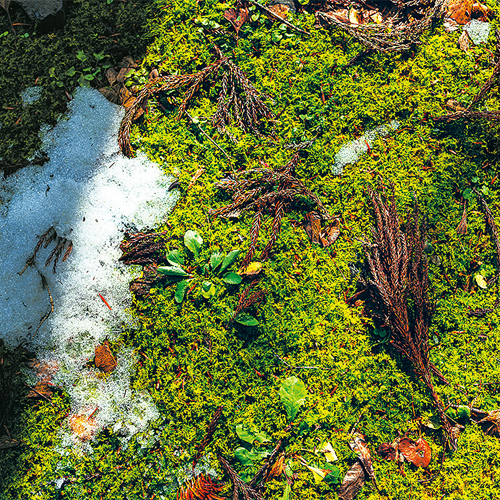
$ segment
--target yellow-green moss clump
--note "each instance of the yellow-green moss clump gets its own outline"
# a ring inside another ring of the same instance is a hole
[[[434,414],[431,399],[406,363],[371,333],[371,320],[364,317],[363,304],[346,302],[357,290],[357,271],[362,268],[362,240],[372,221],[365,185],[394,182],[398,208],[405,213],[416,196],[429,225],[431,294],[436,310],[430,333],[431,360],[451,383],[435,387],[444,404],[473,405],[488,410],[500,407],[500,334],[498,309],[484,318],[468,317],[468,310],[494,306],[499,287],[477,288],[475,274],[490,278],[498,271],[494,248],[471,187],[481,188],[494,214],[499,215],[497,127],[483,122],[435,124],[430,117],[443,114],[446,101],[452,98],[466,105],[492,73],[493,40],[466,53],[457,46],[458,32],[446,34],[440,22],[410,54],[371,54],[360,64],[346,65],[363,47],[345,35],[316,28],[312,14],[298,14],[292,20],[312,33],[308,38],[261,17],[242,26],[238,43],[229,36],[204,34],[203,25],[232,30],[222,13],[230,6],[210,1],[157,0],[141,42],[150,40],[143,67],[178,74],[196,72],[216,60],[213,42],[239,66],[259,90],[268,95],[277,120],[266,125],[269,136],[259,138],[229,127],[237,142],[218,134],[207,119],[215,110],[220,84],[203,86],[188,109],[195,122],[175,119],[176,109],[160,94],[165,112],[152,104],[143,122],[132,128],[132,144],[179,178],[181,198],[164,229],[173,237],[169,248],[178,247],[186,229],[198,230],[205,242],[203,260],[217,249],[225,254],[237,247],[247,252],[252,213],[243,213],[236,221],[210,218],[207,211],[227,203],[229,197],[214,187],[215,182],[238,169],[285,165],[292,153],[283,146],[315,139],[296,168],[296,175],[318,196],[331,214],[341,217],[341,236],[331,248],[312,245],[299,223],[310,208],[305,204],[284,215],[281,233],[257,287],[265,291],[264,302],[250,310],[261,324],[250,328],[230,322],[241,288],[220,287],[210,300],[186,299],[180,306],[175,302],[172,286],[160,285],[134,304],[141,327],[124,335],[123,342],[136,348],[140,358],[135,385],[150,392],[162,416],[150,433],[138,437],[124,450],[111,430],[97,437],[92,455],[57,454],[58,426],[68,407],[64,395],[32,406],[18,405],[5,423],[24,443],[18,448],[0,451],[1,498],[71,498],[104,499],[175,498],[176,480],[189,463],[215,409],[224,404],[223,416],[203,463],[222,474],[213,454],[218,448],[245,478],[258,467],[244,468],[234,457],[234,450],[242,444],[235,431],[237,423],[253,424],[276,442],[288,422],[278,392],[283,380],[294,374],[306,383],[309,395],[296,420],[303,422],[289,434],[288,454],[299,453],[316,465],[320,459],[305,451],[329,440],[338,454],[341,476],[351,467],[356,455],[348,448],[348,433],[357,420],[372,452],[380,493],[368,482],[357,498],[486,499],[497,497],[500,486],[500,442],[470,423],[460,436],[456,453],[448,453],[440,466],[440,430],[422,430],[418,423]],[[393,440],[400,432],[416,437],[421,431],[434,452],[430,467],[426,470],[405,466],[406,475],[400,475],[395,464],[376,457],[375,450],[381,443]],[[61,68],[73,66],[80,35],[76,32],[70,38],[43,45],[37,37],[22,39],[18,53],[8,48],[11,79],[36,69],[18,67],[24,51],[38,49],[40,58],[61,57]],[[332,171],[340,146],[393,119],[400,128],[376,139],[367,153],[336,176]],[[290,498],[318,500],[336,498],[335,487],[320,483],[295,459],[289,465],[298,473]],[[286,482],[282,479],[269,482],[266,499],[283,499]],[[462,196],[468,197],[468,233],[460,236],[456,230],[462,215]],[[270,221],[266,221],[258,239],[256,261],[270,236]],[[100,20],[88,16],[97,51],[108,48],[98,44]],[[200,126],[232,157],[231,163],[200,131]],[[0,85],[5,94],[12,85],[2,70]],[[92,1],[86,8],[96,16],[105,8]],[[484,103],[490,109],[498,109],[498,99],[495,94]],[[200,167],[205,171],[188,191],[188,185]],[[6,125],[18,117],[11,111],[7,116]],[[23,152],[36,145],[25,140]],[[69,478],[60,489],[54,481]],[[42,77],[49,82],[48,66]]]

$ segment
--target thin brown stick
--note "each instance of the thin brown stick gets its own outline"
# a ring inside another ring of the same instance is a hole
[[[43,323],[47,320],[50,315],[54,310],[54,303],[52,295],[49,287],[45,277],[40,273],[41,278],[43,287],[47,289],[49,295],[49,299],[51,307],[51,309],[41,320],[36,330],[30,337],[32,337],[36,335]]]
[[[266,7],[255,0],[248,0],[248,1],[267,13],[278,20],[282,23],[294,30],[305,35],[310,36],[309,32],[297,27],[285,19],[275,13]]]

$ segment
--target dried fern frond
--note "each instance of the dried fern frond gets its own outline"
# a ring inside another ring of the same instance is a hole
[[[216,187],[233,193],[232,202],[220,208],[210,210],[210,214],[220,217],[228,217],[235,213],[246,211],[255,210],[255,215],[252,224],[250,245],[243,262],[244,268],[250,263],[256,251],[257,240],[259,235],[264,213],[267,212],[273,216],[273,221],[270,238],[261,255],[261,260],[267,260],[279,235],[283,216],[297,198],[303,197],[315,204],[325,220],[330,219],[330,215],[317,195],[308,189],[301,180],[294,176],[293,172],[300,158],[299,152],[295,152],[291,159],[284,167],[275,170],[270,168],[257,168],[237,173],[231,178],[225,179],[217,184]]]
[[[451,426],[445,414],[443,405],[439,399],[433,385],[431,373],[437,369],[429,361],[429,328],[433,312],[433,307],[428,294],[429,283],[427,259],[424,250],[426,230],[425,225],[420,219],[418,206],[415,202],[413,211],[408,217],[406,223],[406,232],[402,231],[395,200],[394,191],[384,199],[369,187],[368,192],[375,213],[375,227],[372,231],[372,243],[365,242],[365,252],[370,278],[365,282],[372,300],[374,315],[380,318],[390,328],[392,335],[391,345],[410,362],[414,373],[423,379],[430,393],[445,430],[447,443],[452,449],[456,449],[456,440],[453,436]]]
[[[118,136],[118,142],[123,153],[129,157],[133,156],[133,151],[130,144],[130,129],[138,108],[145,106],[149,98],[161,92],[172,91],[187,87],[178,110],[177,119],[181,118],[186,111],[190,101],[204,82],[216,77],[220,69],[224,70],[221,81],[221,91],[217,103],[217,108],[211,119],[213,125],[218,131],[226,133],[226,127],[233,123],[246,132],[251,132],[257,135],[262,135],[258,130],[262,118],[272,119],[274,115],[263,101],[267,96],[263,96],[252,84],[239,67],[221,53],[216,46],[218,58],[215,62],[194,74],[164,76],[154,79],[147,83],[127,112],[121,123]]]

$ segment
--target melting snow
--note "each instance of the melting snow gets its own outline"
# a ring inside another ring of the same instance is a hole
[[[110,103],[95,89],[79,88],[70,104],[67,119],[61,120],[52,131],[45,134],[42,149],[51,160],[44,165],[26,167],[3,180],[0,186],[0,314],[2,321],[0,336],[9,348],[24,343],[35,351],[39,359],[55,360],[59,367],[53,382],[65,388],[71,399],[72,414],[94,414],[98,427],[111,426],[125,437],[145,429],[149,421],[158,417],[157,410],[148,394],[139,393],[130,387],[130,376],[136,362],[131,350],[124,348],[117,353],[118,369],[104,377],[98,370],[85,366],[93,358],[95,347],[106,339],[114,340],[123,326],[131,326],[131,318],[126,310],[132,305],[127,283],[140,271],[133,272],[117,262],[121,252],[118,248],[125,229],[143,229],[160,224],[175,204],[177,195],[166,192],[171,179],[162,174],[157,165],[140,156],[133,159],[124,158],[117,147],[117,133],[124,110]],[[33,265],[20,275],[38,240],[53,225],[58,236],[73,241],[73,251],[65,262],[60,259],[55,273],[44,263],[54,248],[55,242],[40,250]],[[49,286],[55,305],[54,311],[36,332],[41,319],[50,311],[48,291],[42,286],[42,275]],[[67,432],[62,443],[68,445],[75,441]],[[102,301],[99,294],[110,304],[112,311]]]

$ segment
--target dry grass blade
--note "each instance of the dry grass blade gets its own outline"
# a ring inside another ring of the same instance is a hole
[[[457,233],[463,235],[467,234],[467,203],[465,200],[464,205],[463,212],[461,220],[456,229]]]
[[[365,284],[368,288],[371,297],[374,316],[390,327],[392,335],[392,346],[409,361],[416,376],[422,378],[431,395],[446,434],[446,444],[456,450],[456,441],[453,437],[451,426],[444,412],[444,408],[434,388],[431,375],[432,368],[429,358],[429,326],[432,318],[433,308],[428,295],[429,280],[428,275],[428,265],[424,250],[426,227],[420,220],[418,206],[415,202],[413,211],[408,217],[406,223],[406,233],[402,233],[395,202],[394,189],[388,199],[384,199],[369,187],[368,192],[374,209],[376,228],[372,229],[373,243],[365,243],[365,252],[370,278]]]

